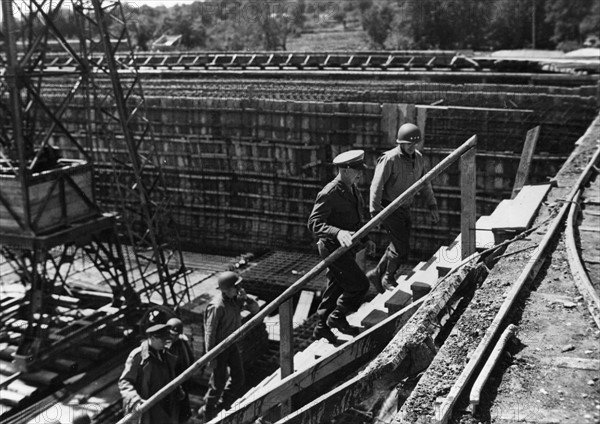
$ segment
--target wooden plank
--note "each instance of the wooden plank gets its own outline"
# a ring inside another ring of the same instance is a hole
[[[439,255],[436,261],[436,266],[440,277],[444,276],[461,261],[461,255],[462,249],[460,239],[447,247],[442,247],[439,252]]]
[[[2,399],[2,403],[6,405],[13,406],[17,406],[21,401],[27,397],[23,395],[9,390],[1,389],[0,390],[0,399]]]
[[[280,341],[280,319],[278,314],[278,315],[265,317],[263,321],[266,327],[268,335],[269,340],[276,341]]]
[[[417,145],[417,150],[422,152],[423,150],[426,131],[427,110],[428,109],[416,106],[416,123],[418,127],[421,132],[421,141]]]
[[[31,373],[26,373],[21,375],[21,379],[27,383],[38,385],[49,386],[56,383],[60,378],[59,374],[55,372],[46,370],[41,370]]]
[[[398,127],[398,107],[394,104],[390,104],[386,103],[382,105],[382,114],[381,125],[382,131],[384,135],[384,144],[388,146],[393,146],[395,143]]]
[[[293,373],[294,369],[293,358],[294,353],[293,344],[293,300],[291,299],[282,304],[279,308],[280,336],[280,365],[282,372],[282,376],[285,377]]]
[[[540,126],[536,126],[527,132],[526,139],[523,148],[513,189],[511,198],[514,199],[526,183],[529,176],[530,166],[539,136],[540,130]]]
[[[486,215],[479,218],[476,223],[476,246],[478,250],[485,250],[490,248],[495,245],[495,241],[494,236],[491,225],[491,217]]]
[[[19,394],[25,397],[29,397],[39,389],[38,387],[32,386],[20,380],[15,380],[6,386],[6,389]]]
[[[513,200],[502,200],[495,210],[490,216],[492,221],[492,229],[495,233],[500,230],[504,230],[521,231],[528,228],[543,199],[544,199],[550,188],[550,184],[543,184],[545,185],[525,186]]]
[[[552,367],[566,368],[573,369],[595,371],[600,371],[600,360],[596,359],[583,358],[573,357],[539,357],[538,360],[543,364]]]
[[[461,258],[464,259],[476,252],[476,168],[475,163],[476,153],[476,149],[472,148],[461,156],[460,163],[461,199]]]
[[[238,423],[251,422],[261,416],[284,400],[320,381],[350,363],[367,355],[373,354],[385,347],[397,329],[403,326],[422,303],[424,299],[409,305],[384,321],[362,333],[336,349],[333,353],[316,361],[312,366],[285,378],[276,385],[267,393],[257,394],[243,404],[237,406],[234,410],[230,410],[220,422],[225,423]]]
[[[309,315],[315,293],[311,291],[303,290],[300,295],[300,297],[294,313],[293,320],[293,327],[296,328],[306,321]]]
[[[472,387],[470,395],[470,403],[471,413],[476,414],[476,408],[479,404],[482,390],[498,361],[508,341],[512,336],[516,330],[516,326],[511,323],[503,333],[486,362],[483,368]]]

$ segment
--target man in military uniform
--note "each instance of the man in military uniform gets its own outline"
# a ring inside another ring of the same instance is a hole
[[[147,339],[142,342],[140,346],[132,351],[128,357],[122,374],[118,382],[118,387],[122,396],[125,415],[133,412],[140,406],[143,401],[149,398],[173,380],[175,376],[174,370],[176,358],[165,350],[166,343],[169,339],[169,327],[165,324],[156,324],[146,330]],[[177,423],[179,419],[179,405],[183,391],[179,388],[168,395],[140,417],[138,421],[141,424],[164,424]]]
[[[205,312],[204,325],[205,343],[207,353],[241,327],[241,312],[243,308],[254,314],[259,311],[259,305],[252,298],[248,297],[243,288],[239,286],[243,279],[233,272],[227,271],[220,274],[218,278],[218,287],[221,295],[215,297],[208,306]],[[208,391],[205,396],[205,404],[198,413],[207,421],[215,417],[221,409],[228,410],[240,394],[239,392],[245,381],[245,376],[241,353],[237,344],[233,344],[209,363],[208,368],[211,372]]]
[[[321,257],[326,258],[340,246],[349,247],[352,242],[352,236],[362,225],[361,212],[364,204],[356,186],[356,184],[366,166],[364,162],[364,150],[351,150],[337,156],[332,163],[338,167],[338,176],[326,185],[317,196],[312,212],[308,220],[308,227],[318,239],[317,246]],[[358,329],[349,325],[346,319],[347,314],[358,309],[369,287],[369,281],[355,260],[355,252],[350,250],[331,264],[327,271],[328,284],[317,310],[319,320],[315,327],[313,334],[316,339],[325,338],[332,344],[337,343],[337,338],[330,328],[335,328],[344,334],[357,335]]]
[[[370,211],[372,218],[376,215],[426,174],[422,154],[416,150],[417,145],[421,140],[420,128],[408,122],[399,128],[395,148],[385,152],[378,160],[370,189]],[[400,265],[408,260],[410,250],[409,239],[412,224],[410,210],[413,199],[411,198],[391,214],[382,224],[390,236],[391,240],[376,268],[368,273],[369,280],[375,285],[381,285],[386,289],[391,289],[396,285],[395,274]],[[439,222],[439,214],[431,183],[426,183],[421,192],[424,196],[434,223]]]

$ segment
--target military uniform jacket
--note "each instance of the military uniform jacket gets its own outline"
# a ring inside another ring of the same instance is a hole
[[[207,352],[214,348],[218,344],[241,327],[241,313],[242,309],[247,309],[254,314],[258,309],[258,305],[252,298],[241,299],[237,297],[233,298],[228,298],[220,294],[214,298],[205,311],[204,322],[205,346]]]
[[[118,382],[118,387],[123,399],[123,405],[125,414],[131,413],[139,401],[147,399],[172,381],[175,376],[174,370],[176,357],[164,350],[162,360],[156,351],[149,346],[148,340],[144,340],[139,347],[133,350],[128,357],[122,374]],[[177,397],[178,390],[175,390],[141,416],[137,423],[146,424],[166,424],[178,422],[179,408]]]
[[[363,201],[355,185],[350,187],[343,183],[339,175],[324,187],[318,194],[312,211],[308,220],[308,227],[313,234],[319,238],[329,242],[333,242],[339,246],[337,239],[337,235],[340,230],[352,231],[356,231],[360,229],[362,222],[361,212],[362,212],[364,205]]]
[[[370,188],[370,201],[369,210],[372,215],[380,212],[383,208],[383,203],[388,204],[392,202],[409,188],[417,181],[425,175],[425,169],[422,155],[419,151],[415,151],[414,157],[404,154],[401,150],[399,146],[384,153],[378,160]],[[430,182],[424,185],[421,192],[425,195],[426,204],[430,207],[434,207],[436,202]],[[403,206],[410,207],[414,199],[410,198]]]

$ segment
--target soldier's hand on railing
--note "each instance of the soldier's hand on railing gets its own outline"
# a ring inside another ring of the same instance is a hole
[[[337,238],[341,246],[345,247],[349,247],[352,243],[352,235],[355,233],[348,231],[344,230],[340,230],[337,235]]]

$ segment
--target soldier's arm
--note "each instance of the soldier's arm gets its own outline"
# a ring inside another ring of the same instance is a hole
[[[214,348],[216,344],[216,338],[217,330],[222,312],[220,307],[219,308],[214,305],[210,304],[207,308],[205,316],[204,328],[205,332],[205,347],[207,352]]]
[[[384,187],[391,174],[391,165],[386,155],[382,155],[378,160],[374,173],[370,188],[370,195],[369,210],[372,216],[374,216],[382,210],[382,200]]]
[[[143,400],[135,388],[135,383],[137,379],[141,364],[141,355],[134,350],[128,357],[123,371],[118,382],[118,387],[127,409],[132,410],[136,404],[141,403]]]

